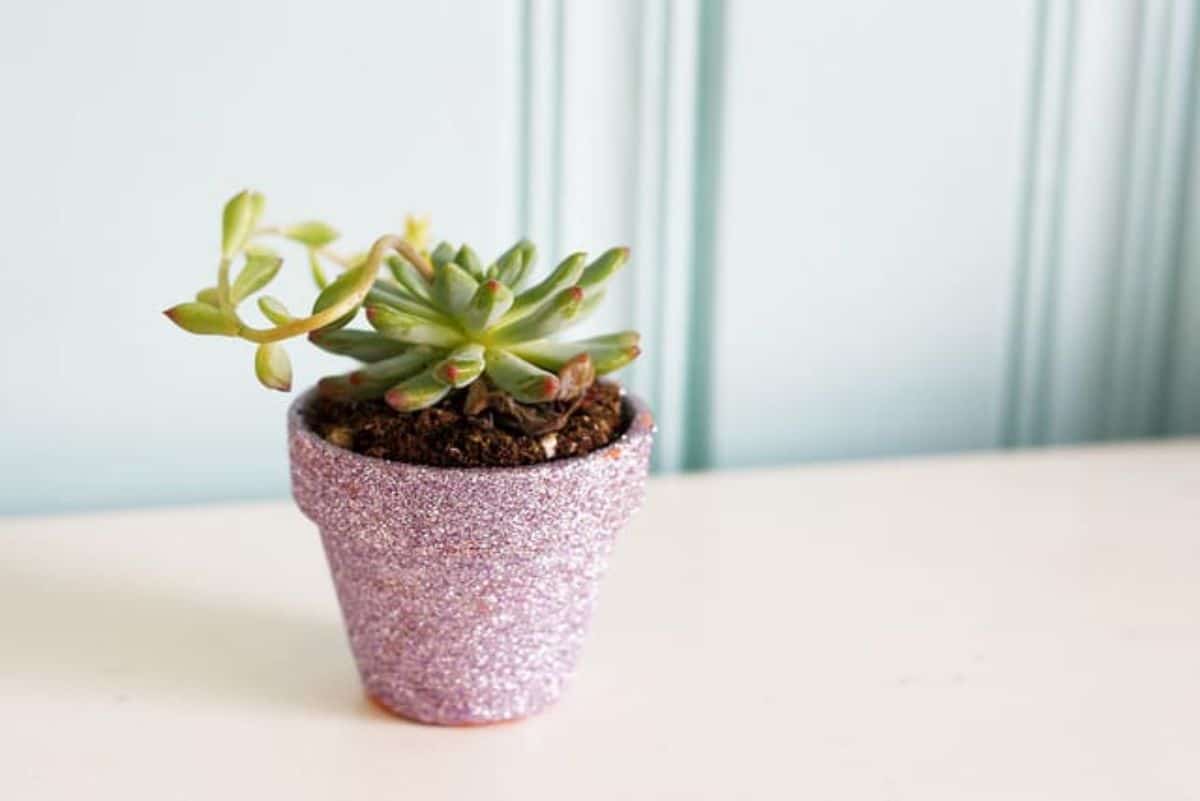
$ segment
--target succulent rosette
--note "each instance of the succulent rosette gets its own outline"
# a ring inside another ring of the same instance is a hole
[[[346,256],[331,249],[340,234],[331,226],[318,220],[283,226],[262,226],[263,195],[245,190],[225,204],[217,284],[197,293],[195,300],[169,308],[165,315],[188,332],[241,338],[257,344],[255,371],[262,385],[285,392],[291,388],[291,365],[281,341],[303,335],[323,350],[363,362],[355,371],[322,379],[318,385],[323,396],[351,399],[382,398],[398,412],[412,412],[434,405],[455,390],[467,389],[465,407],[469,414],[491,407],[512,413],[517,406],[577,401],[596,378],[625,366],[639,354],[637,332],[625,331],[566,343],[553,338],[588,317],[603,300],[607,283],[628,261],[629,248],[613,247],[590,262],[584,253],[571,253],[541,280],[531,281],[537,248],[523,239],[486,265],[470,246],[442,243],[427,251],[427,222],[409,218],[404,235],[383,235],[365,252]],[[260,328],[244,322],[238,306],[267,286],[281,270],[283,256],[262,243],[272,237],[289,240],[306,248],[310,269],[320,291],[308,316],[296,318],[278,298],[259,294],[256,305],[273,326]],[[372,330],[347,328],[362,308]],[[331,281],[325,274],[329,262],[343,270]],[[232,267],[240,262],[240,271],[231,279]]]

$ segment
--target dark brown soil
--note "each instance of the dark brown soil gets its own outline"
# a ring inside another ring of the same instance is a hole
[[[445,467],[487,467],[528,465],[559,458],[581,456],[609,444],[624,431],[618,386],[600,381],[589,388],[583,400],[562,429],[551,435],[533,436],[516,431],[489,413],[471,417],[462,412],[465,391],[454,393],[429,409],[407,414],[398,413],[381,400],[362,401],[315,398],[306,412],[306,421],[315,432],[330,443],[364,455],[396,461]]]

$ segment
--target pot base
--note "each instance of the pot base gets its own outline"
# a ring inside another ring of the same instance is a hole
[[[480,728],[519,723],[544,712],[545,710],[529,715],[522,715],[492,720],[449,722],[426,720],[408,715],[387,705],[384,701],[368,692],[364,692],[364,696],[371,705],[389,716],[419,725],[443,728]]]

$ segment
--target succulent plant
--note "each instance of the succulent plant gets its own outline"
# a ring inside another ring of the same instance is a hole
[[[164,313],[187,332],[238,337],[258,344],[254,368],[262,385],[287,392],[291,385],[291,365],[281,341],[303,335],[323,350],[365,363],[348,374],[324,378],[317,385],[326,396],[357,399],[381,397],[400,413],[430,407],[455,390],[469,388],[464,406],[469,414],[495,408],[578,401],[595,377],[619,369],[638,356],[638,333],[628,331],[571,342],[554,342],[551,337],[585,319],[603,300],[607,281],[628,261],[628,248],[611,248],[589,263],[584,253],[571,253],[539,282],[530,282],[536,251],[532,243],[522,239],[486,266],[468,244],[455,247],[445,241],[426,251],[427,221],[409,218],[404,235],[383,235],[365,252],[349,256],[338,254],[329,247],[340,236],[332,226],[315,220],[286,226],[260,226],[264,203],[262,195],[247,190],[233,197],[224,207],[221,254],[216,285],[199,291],[195,300],[176,305]],[[257,307],[273,325],[259,329],[245,322],[238,312],[241,303],[267,286],[281,269],[283,257],[260,243],[268,237],[280,237],[306,247],[311,272],[320,290],[308,316],[296,317],[275,297],[259,295]],[[373,330],[347,329],[362,307]],[[325,276],[328,261],[343,269],[332,281]],[[241,261],[241,270],[231,279],[232,266]]]

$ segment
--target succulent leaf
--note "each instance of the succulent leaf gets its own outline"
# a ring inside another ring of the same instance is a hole
[[[190,333],[204,335],[218,335],[233,336],[237,334],[238,326],[236,322],[215,307],[203,302],[193,301],[179,304],[166,310],[164,314],[173,322]]]
[[[317,384],[317,390],[319,395],[326,398],[341,400],[365,400],[379,397],[386,388],[364,381],[351,379],[357,375],[358,371],[346,374],[321,377]]]
[[[260,382],[267,388],[285,392],[290,391],[292,380],[292,369],[289,357],[281,344],[276,342],[260,344],[257,349],[255,359],[255,372]]]
[[[386,279],[377,279],[367,296],[366,303],[373,305],[388,305],[415,315],[425,317],[435,322],[444,323],[449,322],[446,317],[436,310],[433,304],[415,299],[401,285]]]
[[[536,249],[532,243],[524,239],[519,241],[506,251],[488,271],[488,277],[499,280],[515,292],[519,291],[529,273],[536,256]]]
[[[586,267],[577,283],[586,290],[591,291],[603,285],[626,263],[629,257],[629,247],[615,247],[606,251],[594,261]]]
[[[264,208],[264,200],[261,194],[245,189],[229,200],[224,207],[222,219],[222,256],[227,259],[232,258],[245,244],[252,232]]]
[[[565,327],[579,315],[585,299],[584,291],[576,285],[563,290],[531,314],[501,326],[493,332],[492,341],[499,345],[519,343],[546,337]]]
[[[463,324],[472,332],[481,332],[490,328],[498,322],[512,305],[514,298],[512,291],[497,279],[488,279],[481,284],[462,314]]]
[[[232,285],[230,293],[233,304],[238,303],[264,287],[272,281],[279,271],[284,261],[277,253],[266,248],[252,247],[246,249],[245,264]]]
[[[510,348],[511,352],[544,369],[558,371],[572,359],[586,353],[590,358],[596,373],[602,375],[615,371],[634,360],[639,354],[639,337],[636,332],[628,331],[575,342],[553,342],[544,340],[522,343]]]
[[[375,332],[349,329],[327,331],[315,331],[309,334],[308,339],[320,349],[336,355],[347,356],[366,363],[376,362],[406,353],[414,347],[387,337]]]
[[[403,352],[368,365],[359,371],[365,378],[386,380],[389,385],[412,376],[419,372],[446,352],[442,349],[421,345],[407,346]]]
[[[398,384],[387,391],[384,396],[385,401],[399,412],[411,412],[434,405],[451,391],[451,387],[438,379],[434,374],[434,369],[430,368]]]
[[[355,286],[360,278],[363,267],[358,267],[344,272],[322,290],[314,303],[312,313],[315,314],[339,303],[353,295]],[[333,330],[343,327],[351,321],[357,313],[357,308],[341,318],[327,326],[322,330]]]
[[[511,310],[505,317],[506,321],[515,320],[530,313],[561,291],[574,285],[582,274],[586,260],[586,253],[574,253],[562,261],[546,279],[518,295]]]
[[[393,255],[386,261],[396,281],[411,295],[415,298],[427,302],[433,302],[432,291],[430,284],[418,269],[400,255]]]
[[[278,325],[283,325],[291,322],[294,318],[283,303],[272,296],[264,295],[258,298],[257,303],[261,312],[272,322]]]
[[[375,387],[375,396],[400,382],[409,379],[429,369],[432,363],[443,354],[444,350],[423,346],[413,346],[405,353],[367,366],[349,375],[351,382],[358,385],[365,383]]]
[[[340,237],[340,233],[336,229],[326,223],[319,221],[307,221],[283,227],[282,232],[285,237],[314,249],[325,247]]]
[[[318,385],[319,392],[324,396],[346,399],[363,399],[380,397],[387,389],[423,371],[445,351],[426,346],[409,346],[403,353],[378,361],[346,374],[323,378]]]
[[[524,403],[537,403],[553,400],[559,391],[559,380],[555,374],[545,371],[509,352],[491,347],[485,353],[485,371],[487,376],[497,387],[513,396],[518,401]]]
[[[484,349],[482,345],[472,343],[458,347],[434,368],[434,376],[443,383],[455,388],[465,387],[475,381],[482,373],[484,369]]]
[[[218,291],[216,287],[207,287],[197,292],[195,297],[196,301],[218,308],[219,302]]]
[[[577,344],[588,346],[615,346],[629,348],[639,346],[641,341],[640,333],[632,330],[626,330],[609,334],[594,336],[578,341]]]
[[[537,249],[534,243],[524,238],[517,243],[521,251],[525,268],[527,273],[532,267],[536,261],[537,255]]]
[[[441,347],[454,347],[465,341],[462,332],[448,326],[433,322],[425,318],[397,310],[386,305],[373,305],[367,307],[367,319],[372,326],[382,334],[395,340],[412,344],[423,344]]]
[[[478,280],[484,280],[484,270],[477,254],[465,242],[459,249],[454,257],[453,261]]]
[[[435,270],[453,261],[456,254],[455,248],[449,243],[443,241],[437,245],[430,255],[431,262]]]
[[[514,262],[520,264],[522,260],[522,256],[520,248],[521,242],[520,240],[505,251],[491,264],[487,268],[485,272],[485,278],[499,280],[501,271],[508,265]]]
[[[437,303],[453,316],[458,316],[466,307],[478,289],[478,282],[465,270],[453,262],[446,262],[439,265],[435,263],[435,274],[433,288],[433,294]]]

